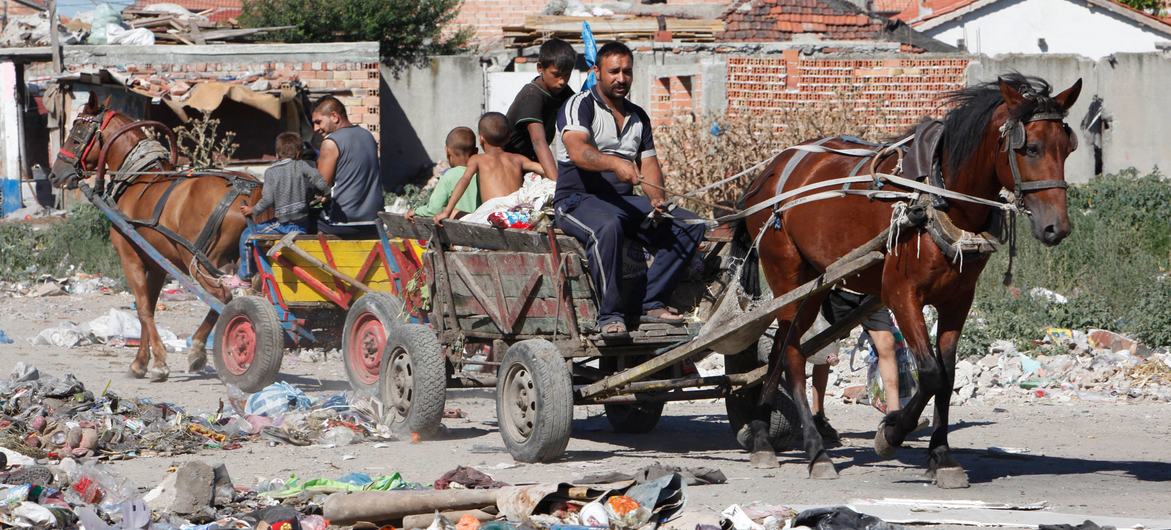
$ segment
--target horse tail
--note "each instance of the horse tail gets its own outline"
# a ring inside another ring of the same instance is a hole
[[[759,263],[757,252],[753,244],[754,240],[748,228],[746,219],[741,219],[736,222],[731,250],[733,258],[741,262],[739,281],[745,293],[755,297],[761,294]]]

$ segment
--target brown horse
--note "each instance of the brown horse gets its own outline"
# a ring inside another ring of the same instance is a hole
[[[1045,81],[1013,74],[994,82],[975,86],[952,94],[953,109],[945,116],[938,160],[944,187],[955,192],[994,201],[1002,188],[1014,192],[1021,210],[1030,217],[1033,235],[1047,245],[1056,245],[1070,233],[1063,162],[1076,146],[1076,138],[1062,119],[1080,94],[1081,81],[1053,97]],[[950,260],[925,230],[905,229],[883,262],[847,279],[845,288],[877,296],[894,313],[919,369],[919,387],[906,408],[886,415],[876,430],[875,451],[888,459],[914,428],[929,399],[935,397],[936,424],[929,445],[928,473],[940,487],[967,487],[967,475],[951,455],[948,443],[948,412],[954,377],[956,347],[988,254]],[[892,201],[847,194],[839,198],[807,202],[775,214],[789,199],[748,217],[739,227],[740,249],[747,249],[759,233],[758,262],[773,293],[785,293],[823,273],[837,259],[863,245],[892,224]],[[781,309],[776,316],[779,327],[770,356],[769,381],[780,381],[783,373],[789,397],[795,399],[812,478],[834,478],[838,475],[819,435],[806,397],[806,363],[797,342],[783,337],[801,337],[813,323],[825,293]],[[743,199],[746,207],[765,202],[780,192],[849,175],[861,159],[841,154],[787,150],[778,156],[756,178]],[[945,214],[959,228],[978,235],[990,224],[992,206],[950,199]],[[938,337],[933,349],[922,310],[929,304],[938,312]],[[857,143],[837,138],[821,142],[822,147],[844,150],[858,147]],[[894,173],[901,162],[890,156],[876,166],[880,173]],[[761,448],[762,420],[752,422],[757,451]],[[762,388],[761,403],[771,403],[777,386]],[[756,262],[749,259],[744,278],[756,278]],[[853,189],[868,189],[869,183],[855,183]],[[755,417],[768,418],[765,406]],[[898,186],[885,184],[883,190],[899,190]]]
[[[225,172],[207,176],[177,172],[158,143],[152,144],[142,127],[134,127],[135,120],[97,104],[92,97],[76,119],[53,165],[52,180],[56,186],[67,186],[97,171],[102,162],[115,176],[110,183],[110,200],[148,242],[181,271],[194,279],[214,296],[226,303],[232,293],[217,278],[221,269],[238,259],[238,238],[247,223],[238,206],[245,199],[258,200],[260,192],[256,179],[248,175]],[[141,378],[148,374],[147,363],[154,354],[149,374],[152,381],[165,381],[169,375],[165,348],[154,321],[156,303],[168,273],[114,227],[109,236],[120,258],[126,281],[134,296],[142,331],[141,343],[129,370],[132,377]],[[187,369],[197,372],[206,365],[206,342],[219,314],[210,309],[193,336]],[[137,175],[116,175],[123,166],[128,166]]]

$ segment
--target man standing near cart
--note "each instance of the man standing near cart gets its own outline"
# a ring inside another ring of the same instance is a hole
[[[681,208],[670,209],[662,190],[664,178],[655,150],[650,119],[644,110],[627,99],[633,79],[633,54],[625,44],[610,41],[599,50],[595,72],[599,81],[592,88],[574,95],[561,108],[558,115],[555,148],[558,170],[558,179],[554,202],[557,226],[585,246],[591,274],[599,299],[598,325],[605,339],[627,336],[623,287],[619,285],[622,269],[623,246],[626,238],[637,240],[654,253],[654,261],[648,272],[645,292],[626,292],[625,296],[641,298],[643,322],[682,322],[683,317],[677,309],[667,306],[665,300],[703,239],[705,228],[704,224],[687,222],[698,218],[695,214]],[[634,195],[634,186],[644,182],[643,195]]]

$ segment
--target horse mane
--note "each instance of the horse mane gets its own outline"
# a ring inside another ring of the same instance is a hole
[[[995,110],[1003,101],[999,84],[1000,80],[1017,89],[1025,98],[1016,108],[1010,109],[1012,118],[1023,118],[1038,112],[1065,112],[1052,97],[1050,83],[1040,78],[1011,72],[1001,76],[999,80],[978,84],[949,93],[943,101],[953,108],[944,117],[943,149],[947,156],[949,168],[954,174],[974,155]]]

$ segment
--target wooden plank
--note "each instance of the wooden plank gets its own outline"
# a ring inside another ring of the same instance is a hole
[[[476,300],[502,332],[506,329],[502,314],[500,314],[488,296],[482,289],[474,277],[463,263],[457,259],[451,259],[447,262],[471,292]],[[449,283],[452,278],[448,278]]]
[[[553,276],[555,271],[549,269],[548,254],[496,252],[448,252],[449,259],[461,261],[479,282],[496,281],[489,275],[498,270],[506,296],[517,296],[521,291],[534,271],[539,271],[544,275]],[[570,282],[574,297],[593,298],[593,292],[588,278],[579,265],[577,275],[567,275]],[[537,297],[552,297],[556,295],[554,286],[547,282],[543,282],[536,294]],[[460,289],[457,284],[452,291],[471,295],[470,291]],[[573,261],[578,261],[577,256],[573,255]]]
[[[816,293],[826,290],[845,279],[885,259],[885,254],[879,251],[873,251],[849,261],[838,261],[821,276],[765,303],[754,311],[734,319],[725,326],[727,333],[712,333],[700,337],[635,367],[616,374],[582,388],[580,397],[590,397],[621,389],[625,385],[681,361],[708,350],[710,346],[734,333],[740,328],[752,328],[761,319],[771,319],[776,312],[782,308]]]
[[[547,253],[551,251],[547,237],[540,233],[526,230],[502,229],[487,225],[465,223],[453,220],[445,221],[443,227],[437,227],[425,218],[414,221],[408,221],[400,214],[380,212],[379,216],[389,236],[428,241],[434,239],[439,243],[449,246],[456,245],[488,250],[507,250],[525,252]],[[567,236],[558,236],[557,243],[564,251],[581,253],[581,247],[574,238]]]
[[[533,291],[542,277],[542,272],[538,270],[534,272],[519,293],[517,301],[513,303],[512,308],[507,314],[506,321],[509,325],[510,329],[515,327],[523,313],[528,309],[533,299]]]
[[[522,322],[529,318],[564,318],[564,308],[559,312],[557,300],[552,298],[529,298],[527,310],[523,312],[518,320]],[[455,304],[457,315],[461,318],[477,315],[488,316],[489,310],[474,297],[456,295]],[[574,305],[578,316],[588,320],[594,320],[594,305],[592,301],[576,300]],[[508,298],[507,303],[511,308],[526,301],[520,298]]]

